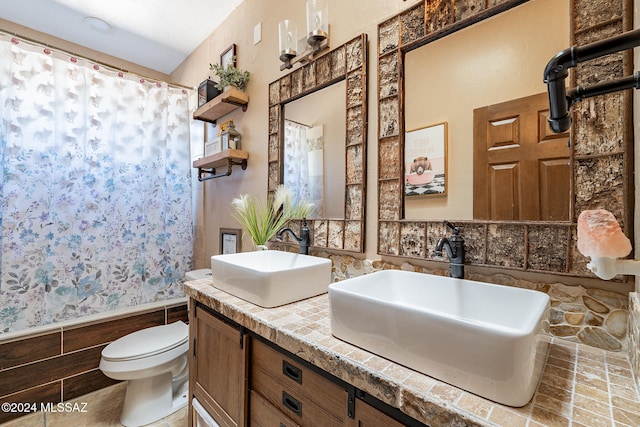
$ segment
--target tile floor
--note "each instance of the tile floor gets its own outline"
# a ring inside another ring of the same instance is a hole
[[[125,382],[91,393],[70,401],[72,403],[86,403],[86,412],[82,413],[74,412],[43,413],[39,412],[10,421],[1,425],[1,427],[115,427],[121,427],[119,419],[124,399],[126,384]],[[187,427],[188,410],[186,406],[170,416],[148,425],[154,427]]]

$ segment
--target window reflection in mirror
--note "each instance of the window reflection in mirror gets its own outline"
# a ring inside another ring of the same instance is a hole
[[[409,52],[405,56],[405,84],[404,129],[414,129],[442,122],[448,122],[448,195],[440,197],[416,197],[404,198],[405,219],[441,219],[474,220],[474,109],[480,108],[545,92],[546,88],[543,82],[544,67],[553,55],[569,46],[569,1],[549,0],[532,0],[515,8]]]
[[[346,81],[342,81],[286,104],[284,110],[283,177],[282,181],[294,194],[315,204],[314,217],[329,218],[344,218],[345,158],[345,137],[346,133],[345,114],[346,107],[345,90]]]

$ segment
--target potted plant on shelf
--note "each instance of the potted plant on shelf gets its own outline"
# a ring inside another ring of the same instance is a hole
[[[267,249],[266,244],[273,236],[291,220],[295,218],[308,218],[313,213],[315,206],[309,202],[292,203],[292,197],[291,192],[283,185],[279,185],[274,195],[269,197],[266,204],[261,202],[254,197],[248,194],[242,195],[232,201],[232,206],[234,210],[232,214],[235,218],[251,236],[256,249],[261,250]]]
[[[234,61],[233,61],[225,66],[218,64],[210,64],[210,68],[219,79],[219,82],[214,86],[220,90],[223,90],[227,87],[232,86],[242,91],[243,91],[250,77],[250,73],[247,71],[240,70],[233,65]]]

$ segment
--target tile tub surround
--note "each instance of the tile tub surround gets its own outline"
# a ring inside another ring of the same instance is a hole
[[[631,367],[625,353],[607,351],[553,337],[542,379],[531,402],[522,408],[506,407],[476,396],[394,363],[337,339],[331,336],[328,295],[322,295],[278,308],[264,309],[230,295],[213,287],[210,279],[186,282],[185,290],[188,295],[281,347],[420,421],[433,427],[455,426],[462,427],[490,426],[517,427],[566,426],[580,427],[605,426],[640,426],[640,397],[632,379]]]
[[[585,344],[605,350],[626,352],[628,345],[628,296],[613,292],[597,289],[588,289],[582,286],[568,285],[561,283],[551,283],[537,282],[520,279],[502,273],[493,275],[471,274],[467,273],[465,278],[478,281],[541,291],[548,294],[551,300],[550,335],[570,341]],[[400,266],[380,260],[358,259],[350,256],[336,255],[325,252],[319,252],[312,255],[330,258],[332,262],[332,281],[338,281],[386,269],[398,269],[438,275],[448,275],[448,265],[443,269],[429,269],[406,262]]]
[[[130,308],[96,316],[86,317],[74,322],[68,321],[56,326],[49,326],[32,331],[23,331],[0,336],[0,403],[35,403],[37,408],[43,402],[63,402],[112,385],[117,382],[105,376],[98,368],[102,349],[117,338],[146,327],[156,326],[180,320],[188,322],[187,303],[185,297],[180,300],[169,301],[141,306],[137,310]],[[0,411],[0,424],[22,416],[23,413]]]

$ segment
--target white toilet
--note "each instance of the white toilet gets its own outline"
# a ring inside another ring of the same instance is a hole
[[[99,367],[106,376],[118,380],[128,380],[123,409],[120,420],[123,425],[129,427],[145,425],[165,417],[188,404],[188,350],[189,346],[188,327],[184,322],[178,321],[171,324],[152,327],[137,331],[116,340],[103,349]]]

